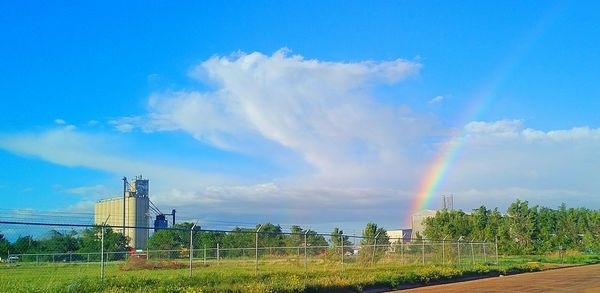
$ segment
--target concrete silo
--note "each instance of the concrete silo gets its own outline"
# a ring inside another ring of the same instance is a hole
[[[98,201],[95,205],[94,214],[94,223],[100,225],[108,218],[107,225],[112,226],[115,232],[122,233],[129,239],[129,246],[138,249],[146,248],[149,230],[145,228],[126,228],[129,227],[149,227],[150,214],[149,213],[149,180],[145,179],[141,176],[136,176],[129,185],[124,177],[125,186],[124,196],[108,199]]]

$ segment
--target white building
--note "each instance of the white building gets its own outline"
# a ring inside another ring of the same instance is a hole
[[[391,230],[386,232],[390,242],[390,244],[394,244],[402,242],[409,242],[412,234],[412,229],[400,229],[398,230]]]
[[[436,210],[431,210],[427,209],[416,213],[412,215],[412,231],[411,238],[416,239],[419,234],[423,239],[424,237],[423,231],[424,233],[425,226],[423,222],[426,218],[433,217],[435,216],[437,212]]]

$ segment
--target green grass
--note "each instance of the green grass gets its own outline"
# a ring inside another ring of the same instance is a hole
[[[201,261],[194,263],[193,278],[188,277],[188,269],[163,269],[122,271],[121,267],[123,263],[114,262],[107,264],[105,271],[105,282],[101,285],[99,264],[43,264],[39,265],[23,263],[15,266],[0,265],[0,292],[94,292],[98,291],[113,292],[275,292],[363,291],[368,288],[399,288],[406,285],[427,283],[433,281],[493,273],[508,273],[540,270],[543,266],[526,262],[535,261],[521,256],[521,258],[504,259],[502,265],[482,264],[472,265],[464,264],[459,267],[448,265],[403,265],[396,261],[384,260],[374,265],[352,263],[346,264],[343,272],[340,262],[327,259],[311,260],[305,274],[303,262],[296,258],[264,259],[259,263],[259,274],[255,276],[254,261],[224,260],[217,264],[213,261],[204,267]]]
[[[530,262],[536,262],[550,264],[562,264],[566,265],[579,264],[587,264],[600,263],[600,255],[586,255],[580,254],[570,255],[568,254],[562,257],[556,256],[535,255],[519,256],[508,256],[502,257],[501,262],[507,264],[520,264]]]

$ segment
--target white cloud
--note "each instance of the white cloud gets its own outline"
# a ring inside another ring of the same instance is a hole
[[[58,125],[65,125],[66,123],[66,121],[62,119],[58,118],[54,120],[54,123]]]
[[[114,126],[116,130],[120,131],[118,132],[126,133],[130,132],[140,125],[143,125],[142,121],[140,117],[120,117],[122,118],[114,119],[109,121],[109,124]]]
[[[480,197],[494,199],[492,190],[520,189],[528,191],[519,193],[523,198],[532,197],[536,193],[546,196],[555,206],[558,199],[563,194],[563,201],[574,204],[585,199],[584,195],[591,196],[600,189],[600,182],[595,178],[600,165],[600,130],[586,127],[549,131],[543,131],[525,128],[522,121],[514,120],[504,120],[493,122],[472,122],[465,126],[465,141],[461,148],[461,155],[451,167],[445,187],[450,190],[481,190]],[[491,190],[487,196],[485,190]]]
[[[280,184],[270,182],[252,185],[211,185],[200,190],[190,191],[174,189],[169,192],[169,197],[162,197],[155,200],[158,206],[176,205],[181,214],[198,216],[202,219],[230,219],[234,217],[256,222],[265,221],[273,221],[280,223],[312,224],[327,223],[321,227],[329,228],[359,221],[364,225],[365,219],[376,220],[380,223],[395,227],[399,226],[401,211],[407,209],[409,204],[405,199],[410,196],[410,192],[381,187],[377,188],[341,188],[314,187]],[[200,214],[197,209],[203,210]]]
[[[440,95],[433,97],[429,102],[429,104],[433,104],[440,103],[446,99],[446,97],[441,95]]]
[[[93,212],[95,203],[96,203],[96,200],[85,199],[83,200],[78,202],[74,204],[67,206],[68,207],[64,210],[68,212],[83,213],[88,213]]]
[[[278,51],[271,56],[255,53],[248,54],[240,53],[231,57],[213,57],[196,67],[191,73],[192,77],[215,84],[217,88],[211,92],[180,91],[152,94],[149,103],[151,111],[146,117],[126,117],[113,122],[118,128],[130,130],[132,125],[137,125],[145,131],[166,131],[181,130],[189,133],[201,141],[223,149],[263,156],[275,156],[279,153],[291,152],[300,157],[315,171],[309,176],[322,182],[347,184],[352,177],[354,183],[369,182],[377,177],[381,180],[401,180],[406,166],[411,165],[408,153],[413,152],[422,135],[436,131],[436,122],[433,117],[412,112],[408,108],[386,106],[376,103],[370,93],[370,89],[380,84],[395,83],[417,73],[421,64],[400,59],[391,61],[377,62],[338,63],[304,59],[300,56],[290,56],[284,51]]]
[[[34,157],[60,165],[71,167],[84,167],[120,175],[141,174],[151,178],[160,178],[165,181],[188,187],[196,187],[216,182],[223,182],[228,180],[219,175],[209,175],[192,169],[166,165],[140,159],[135,156],[129,156],[119,149],[118,145],[123,142],[120,137],[100,134],[91,134],[67,128],[58,128],[35,133],[0,134],[0,148],[20,155]],[[81,191],[84,189],[75,189],[71,191]]]
[[[147,75],[147,80],[150,82],[154,82],[160,79],[161,78],[160,74],[154,73]]]
[[[315,213],[328,214],[336,204],[358,210],[370,206],[381,209],[406,207],[416,194],[416,189],[440,146],[448,142],[452,130],[441,127],[434,116],[413,112],[407,108],[379,104],[370,90],[380,84],[399,82],[418,72],[421,64],[403,60],[376,62],[339,63],[309,60],[280,51],[270,56],[259,53],[241,53],[228,57],[212,57],[193,69],[190,76],[212,85],[214,90],[205,92],[185,90],[156,93],[149,98],[149,112],[146,116],[127,117],[113,124],[138,127],[145,131],[184,131],[202,142],[223,149],[267,158],[297,155],[310,169],[298,168],[298,161],[293,161],[292,169],[302,169],[293,175],[284,174],[274,182],[263,185],[207,187],[198,190],[172,189],[169,200],[188,206],[199,205],[213,208],[215,212],[229,210],[230,214],[241,213],[248,207],[263,213],[276,209],[289,214],[309,215],[309,203],[318,205]],[[442,183],[440,192],[455,192],[459,204],[462,196],[484,203],[504,191],[510,199],[509,191],[528,190],[519,194],[525,198],[534,198],[535,193],[557,200],[561,195],[579,197],[598,187],[593,177],[597,172],[599,153],[598,130],[585,127],[566,130],[544,131],[525,128],[522,120],[503,120],[491,122],[474,121],[464,126],[459,156]],[[437,95],[431,102],[442,102],[446,97]]]
[[[587,127],[546,131],[528,128],[523,120],[474,121],[464,125],[456,139],[449,136],[455,131],[440,126],[437,118],[431,114],[417,113],[405,107],[379,103],[372,90],[382,84],[397,83],[419,72],[421,65],[411,61],[401,60],[346,63],[309,60],[279,51],[270,56],[259,53],[210,58],[193,69],[189,75],[212,86],[212,91],[176,90],[153,93],[149,98],[149,111],[146,115],[122,117],[108,122],[120,132],[126,133],[140,128],[143,132],[178,131],[187,133],[202,143],[255,158],[273,160],[288,167],[289,171],[257,182],[224,179],[219,176],[209,176],[210,170],[201,171],[153,163],[130,157],[114,147],[119,137],[87,133],[63,127],[43,132],[0,135],[0,148],[67,166],[81,166],[118,174],[143,174],[153,179],[153,199],[159,205],[176,208],[191,216],[222,218],[245,217],[247,222],[259,219],[294,222],[341,221],[356,220],[362,222],[373,220],[396,226],[402,221],[422,179],[440,146],[453,139],[460,141],[459,154],[441,184],[439,193],[454,193],[456,207],[472,208],[482,204],[493,206],[512,201],[517,197],[553,207],[563,201],[573,205],[586,201],[600,207],[600,202],[594,197],[600,186],[597,176],[600,167],[600,129]],[[73,193],[94,193],[98,186],[72,188]],[[90,208],[88,197],[85,202],[72,208]],[[445,96],[432,98],[432,103],[443,101]],[[257,173],[262,167],[256,163]]]
[[[105,196],[110,195],[110,190],[105,186],[101,184],[96,184],[98,185],[88,186],[83,186],[68,188],[64,190],[66,193],[78,195],[88,197],[92,197]]]

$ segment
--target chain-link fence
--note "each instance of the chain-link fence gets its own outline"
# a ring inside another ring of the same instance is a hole
[[[105,266],[117,267],[121,270],[152,269],[173,269],[176,274],[192,275],[194,270],[219,266],[259,272],[290,268],[301,271],[342,271],[349,267],[420,265],[442,264],[458,266],[498,262],[498,247],[496,242],[469,240],[447,240],[392,238],[382,235],[368,237],[345,235],[341,232],[334,234],[323,234],[308,230],[298,230],[290,232],[270,231],[262,226],[257,229],[245,229],[237,228],[231,231],[206,230],[190,225],[189,229],[179,227],[162,229],[158,231],[145,227],[126,227],[126,229],[137,229],[148,230],[147,246],[135,249],[128,247],[128,240],[122,233],[123,226],[105,226],[14,222],[0,221],[0,234],[13,235],[6,251],[0,251],[3,262],[10,266],[86,265],[90,267],[99,267],[101,278],[105,276]]]

